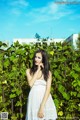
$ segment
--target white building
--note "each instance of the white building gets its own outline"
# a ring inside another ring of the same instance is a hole
[[[77,49],[77,43],[76,45],[79,35],[80,34],[72,34],[72,35],[68,37],[65,41],[71,44],[73,48]]]
[[[78,39],[79,34],[72,34],[72,35],[65,39],[59,38],[60,39],[55,38],[49,39],[46,41],[43,42],[47,42],[48,46],[51,42],[57,43],[55,42],[61,42],[61,43],[65,41],[71,43],[72,47],[76,49],[77,48],[77,44],[76,43]],[[13,43],[17,41],[21,44],[26,43],[27,44],[34,43],[38,42],[37,43],[41,42],[42,44],[42,40],[41,38],[39,42],[37,39],[38,38],[15,38],[14,40],[13,38]]]
[[[34,43],[37,42],[37,39],[31,38],[15,38],[14,40],[13,38],[13,43],[17,41],[21,44],[27,43],[28,44],[32,42]]]
[[[13,43],[17,41],[21,44],[28,43],[26,44],[35,43],[38,42],[36,43],[42,42],[42,40],[41,38],[39,42],[36,38],[15,38],[14,40],[13,38]],[[48,39],[47,41],[43,41],[48,43],[47,44],[51,43],[52,42],[56,42],[54,43],[58,42],[62,42],[66,39],[58,39],[54,38],[56,39]]]

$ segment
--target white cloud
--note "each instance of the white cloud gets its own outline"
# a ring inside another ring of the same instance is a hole
[[[53,14],[57,12],[58,10],[58,5],[53,2],[51,3],[49,3],[47,7],[48,11],[49,14]],[[48,7],[49,7],[49,8],[48,9]]]
[[[57,20],[68,15],[72,14],[73,11],[60,11],[56,14],[55,14],[53,18],[56,20]]]
[[[49,2],[51,3],[47,3],[49,4],[44,7],[39,8],[35,9],[34,8],[32,12],[36,12],[42,14],[55,14],[53,13],[57,12],[58,8],[58,5],[53,2]]]
[[[73,33],[74,31],[75,33],[75,29],[74,28],[70,28],[69,31]]]
[[[25,8],[26,8],[30,5],[29,4],[26,0],[8,0],[7,3],[10,7],[10,13],[18,16],[18,15],[22,15],[21,14]]]
[[[45,7],[44,7],[33,9],[28,13],[25,15],[29,18],[33,18],[31,20],[33,21],[28,21],[32,24],[33,23],[46,22],[52,20],[57,20],[61,19],[61,18],[71,14],[74,12],[71,10],[66,8],[66,5],[63,5],[61,6],[53,2],[48,3]]]
[[[9,1],[9,5],[16,7],[14,6],[21,7],[25,7],[29,5],[29,3],[25,0],[11,0],[13,1]]]
[[[21,14],[22,13],[18,8],[14,8],[11,10],[11,14],[17,15],[17,16]]]
[[[54,3],[50,3],[44,7],[38,8],[34,9],[36,8],[33,9],[28,13],[25,15],[29,18],[30,18],[34,19],[30,22],[32,23],[43,22],[48,21],[52,19],[53,19],[51,15],[54,15],[58,10],[58,6]]]
[[[80,19],[80,14],[77,14],[72,16],[71,15],[70,20],[75,20],[78,19],[76,20]]]
[[[9,5],[12,6],[11,11],[9,11],[13,14],[18,15],[22,14],[22,13],[25,14],[24,18],[26,16],[28,19],[27,23],[25,24],[28,25],[35,23],[45,22],[53,20],[58,20],[73,13],[74,12],[70,9],[67,9],[66,5],[61,5],[57,4],[54,2],[50,2],[46,5],[44,7],[36,8],[29,9],[30,11],[25,11],[24,13],[23,12],[23,10],[24,8],[29,6],[29,2],[28,4],[27,0],[8,0]],[[26,14],[25,12],[26,12],[28,13]]]

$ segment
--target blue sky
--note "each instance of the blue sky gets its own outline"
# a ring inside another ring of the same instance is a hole
[[[76,0],[77,1],[77,4],[71,4],[73,3],[67,4],[60,4],[55,2],[57,1],[61,1],[66,3],[70,1],[73,2],[74,0],[0,0],[0,40],[2,41],[7,40],[11,41],[15,38],[34,38],[36,33],[37,33],[43,38],[45,38],[49,36],[51,38],[66,38],[72,34],[80,32],[80,4],[78,4],[79,1],[80,3],[80,0]]]

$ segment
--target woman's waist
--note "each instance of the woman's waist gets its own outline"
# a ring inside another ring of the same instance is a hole
[[[46,87],[46,84],[36,83],[35,82],[33,86],[42,86]]]
[[[43,85],[46,85],[46,82],[47,81],[43,80],[39,79],[41,80],[37,80],[33,83],[36,85],[37,84]]]
[[[42,92],[46,90],[46,85],[42,85],[38,84],[39,85],[34,84],[31,89],[30,91],[34,91],[32,92],[36,91],[34,92],[42,91]]]
[[[40,81],[36,82],[35,81],[34,86],[46,86],[46,83],[44,82],[38,82]]]

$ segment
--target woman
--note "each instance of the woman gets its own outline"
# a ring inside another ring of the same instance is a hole
[[[30,93],[29,91],[28,102],[27,107],[26,120],[56,120],[57,116],[57,114],[54,102],[53,101],[52,97],[50,93],[51,84],[52,80],[52,74],[50,70],[49,69],[49,64],[47,54],[44,50],[40,49],[41,50],[37,50],[34,55],[33,60],[33,65],[31,69],[27,69],[26,72],[28,83],[31,88]]]

